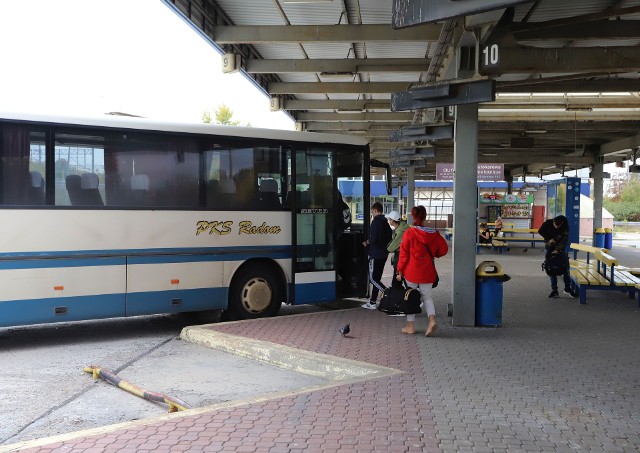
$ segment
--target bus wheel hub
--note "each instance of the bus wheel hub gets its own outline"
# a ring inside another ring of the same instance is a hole
[[[248,312],[259,313],[268,308],[272,298],[272,291],[267,281],[261,278],[254,278],[246,283],[242,293],[242,302]]]

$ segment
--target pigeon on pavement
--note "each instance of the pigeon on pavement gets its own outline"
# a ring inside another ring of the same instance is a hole
[[[350,331],[350,325],[349,323],[339,329],[339,332],[344,336],[346,336]]]
[[[521,251],[524,253],[526,253],[528,250],[528,248],[526,248]]]

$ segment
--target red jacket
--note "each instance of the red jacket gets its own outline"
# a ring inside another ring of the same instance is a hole
[[[436,270],[428,251],[425,249],[428,247],[434,259],[448,254],[448,245],[438,231],[432,228],[419,226],[415,226],[408,229],[404,234],[400,247],[400,255],[397,268],[399,273],[403,275],[407,281],[414,283],[434,283],[436,276]]]

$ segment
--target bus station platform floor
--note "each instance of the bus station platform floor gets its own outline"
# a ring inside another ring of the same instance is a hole
[[[194,341],[212,334],[229,349],[249,343],[264,360],[280,360],[286,367],[324,369],[334,380],[329,385],[198,409],[58,437],[0,447],[0,451],[53,452],[356,452],[571,452],[575,451],[640,452],[640,310],[634,300],[621,293],[589,291],[586,306],[567,296],[549,300],[549,280],[541,271],[542,252],[513,248],[507,255],[480,255],[477,260],[498,260],[512,279],[503,284],[503,327],[453,327],[446,313],[451,291],[451,257],[438,260],[442,280],[434,291],[439,324],[435,337],[425,338],[426,318],[418,315],[416,335],[401,334],[405,317],[390,317],[377,311],[363,309],[351,301],[349,308],[257,320],[206,325],[193,330]],[[626,249],[630,259],[640,263],[640,250]],[[352,333],[343,338],[338,329],[349,322]],[[321,365],[313,365],[313,357],[326,359]]]

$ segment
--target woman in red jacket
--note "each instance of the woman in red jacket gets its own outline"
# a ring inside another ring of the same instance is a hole
[[[420,290],[421,299],[427,311],[428,319],[428,325],[425,336],[429,337],[433,335],[437,327],[434,302],[432,296],[432,284],[436,281],[437,272],[435,266],[434,259],[446,255],[448,251],[448,246],[446,242],[436,229],[424,226],[426,218],[426,210],[422,205],[412,208],[411,214],[414,220],[414,226],[405,231],[400,248],[400,255],[398,263],[398,280],[405,279],[408,286]],[[402,329],[402,333],[412,334],[416,332],[414,327],[415,315],[407,315],[407,325]]]

